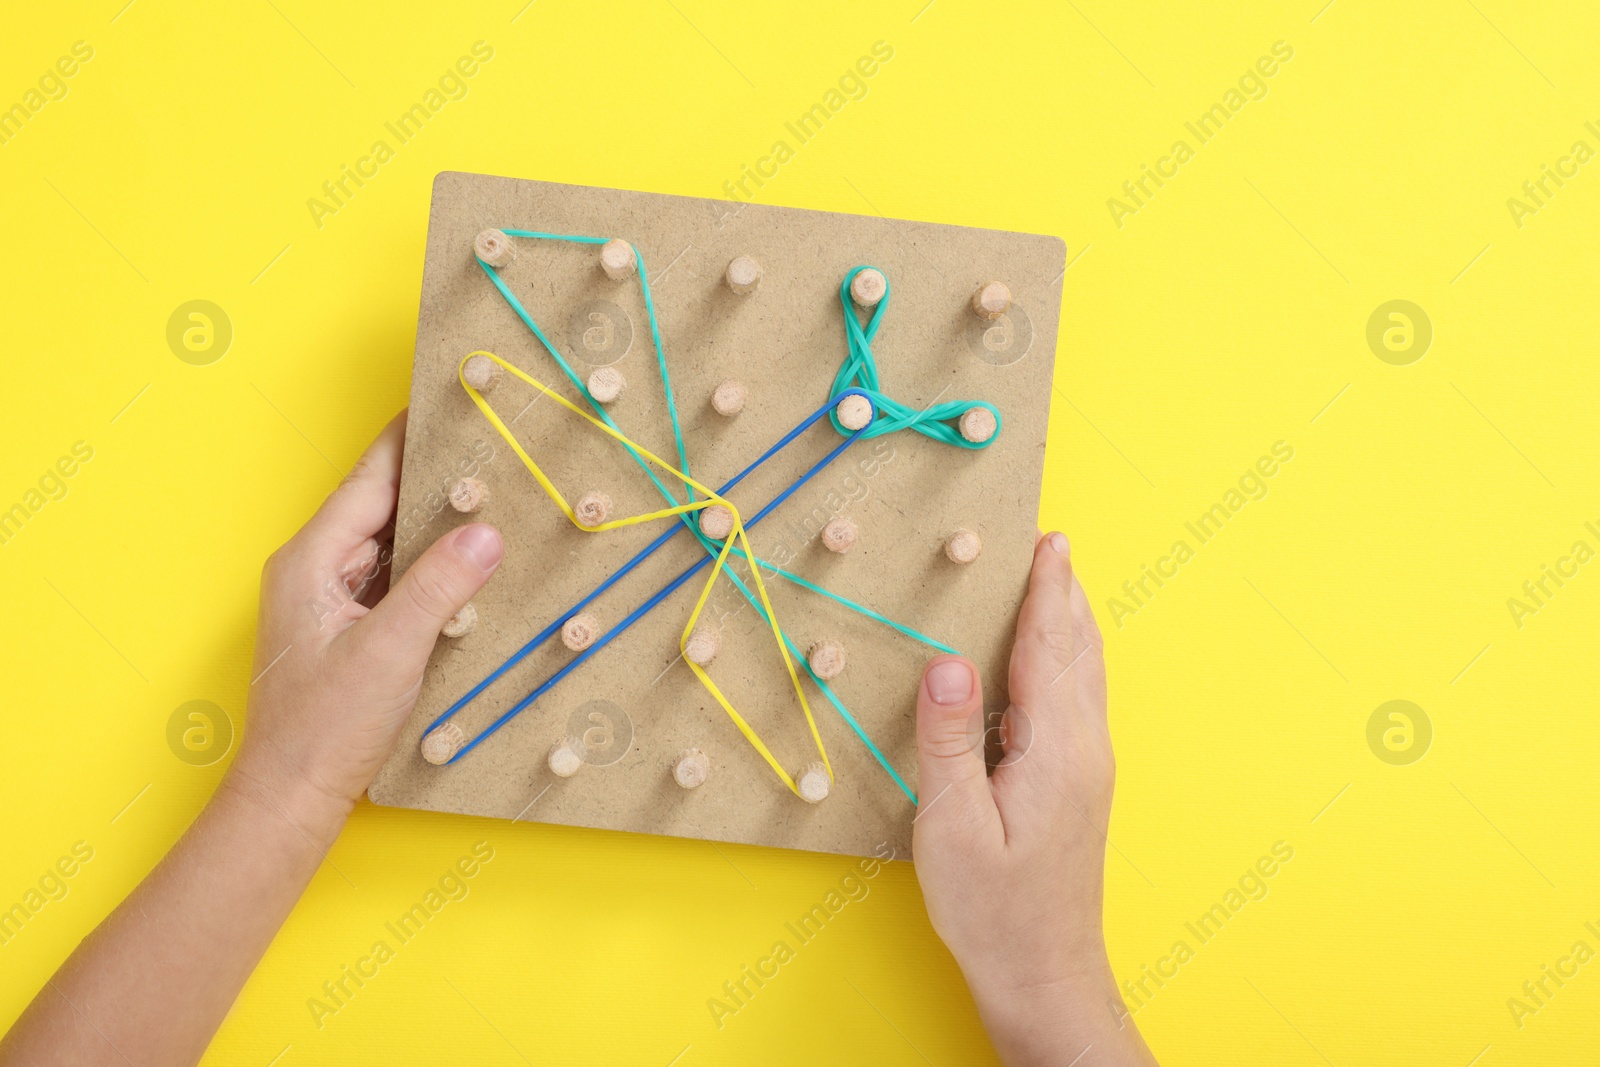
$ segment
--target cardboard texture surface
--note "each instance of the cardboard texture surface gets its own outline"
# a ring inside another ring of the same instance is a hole
[[[473,404],[455,377],[462,355],[491,350],[583,407],[583,399],[474,261],[473,236],[486,227],[626,238],[640,250],[647,268],[693,477],[716,488],[824,403],[847,348],[838,286],[851,268],[870,263],[889,277],[891,300],[873,347],[884,393],[915,408],[950,399],[986,399],[1002,410],[1003,432],[987,450],[964,451],[907,431],[856,443],[749,533],[757,555],[973,656],[984,672],[986,715],[1004,710],[1004,670],[1031,556],[1038,509],[1065,248],[1051,237],[445,172],[434,184],[396,541],[396,575],[448,529],[477,519],[493,523],[507,536],[506,560],[477,601],[478,627],[464,638],[439,640],[412,721],[370,791],[377,804],[862,855],[887,846],[908,854],[914,808],[809,679],[801,677],[837,777],[831,797],[814,807],[790,794],[679,657],[678,640],[709,567],[455,765],[431,767],[418,751],[427,724],[659,533],[670,519],[593,535],[574,529]],[[598,365],[616,365],[629,385],[608,409],[623,433],[666,460],[677,457],[638,279],[608,280],[594,245],[516,238],[516,259],[500,275],[580,377]],[[802,650],[824,637],[843,643],[849,660],[834,691],[915,790],[914,696],[929,647],[779,578],[766,582],[779,621]],[[487,398],[570,502],[594,488],[613,498],[613,518],[662,509],[662,497],[618,443],[508,374]],[[708,671],[792,775],[817,756],[772,634],[726,578],[719,578],[701,622],[722,629],[722,652]],[[574,656],[553,637],[455,716],[471,738]],[[728,495],[749,517],[842,440],[821,420]],[[587,608],[607,630],[701,555],[684,532]],[[994,278],[1010,285],[1015,308],[998,323],[982,323],[967,305],[976,286]],[[586,735],[590,760],[573,778],[559,779],[545,765],[549,747],[566,734]],[[473,516],[457,514],[443,498],[453,479],[474,471],[491,499]],[[689,746],[711,756],[710,780],[693,791],[675,786],[670,768]],[[942,541],[959,526],[979,531],[985,547],[977,562],[961,567],[944,558]],[[765,272],[755,292],[738,297],[721,280],[729,260],[753,255]],[[825,551],[817,533],[837,513],[855,520],[861,536],[846,556]],[[748,405],[733,419],[712,411],[710,393],[728,377],[746,384]]]

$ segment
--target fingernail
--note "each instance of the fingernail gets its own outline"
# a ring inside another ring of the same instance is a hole
[[[478,523],[462,528],[455,538],[454,548],[461,557],[487,574],[492,573],[503,559],[503,542],[497,530],[490,525]]]
[[[1060,532],[1054,532],[1049,535],[1048,540],[1051,547],[1059,554],[1063,556],[1069,555],[1069,543],[1066,537]]]
[[[926,679],[929,694],[936,703],[943,706],[959,705],[970,698],[973,688],[973,675],[968,665],[962,660],[944,660],[929,669]]]

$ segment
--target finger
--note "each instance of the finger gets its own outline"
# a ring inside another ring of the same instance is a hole
[[[331,542],[339,547],[352,546],[378,534],[390,521],[396,506],[408,412],[402,410],[384,428],[347,475],[328,497],[303,530],[307,536],[320,542]]]
[[[1063,535],[1055,532],[1039,539],[1027,595],[1020,613],[1010,677],[1012,701],[1005,727],[1005,755],[992,778],[995,797],[1010,839],[1059,832],[1064,818],[1076,828],[1104,837],[1113,764],[1105,717],[1105,672],[1101,637],[1086,596],[1072,569],[1069,544]]]
[[[424,552],[365,618],[350,629],[360,652],[407,673],[421,671],[443,626],[479,592],[503,559],[504,545],[500,533],[490,525],[476,522],[444,535]]]
[[[368,538],[350,551],[338,572],[351,598],[369,608],[377,602],[387,588],[387,580],[393,555],[392,541],[381,538]]]
[[[357,603],[370,610],[387,595],[392,572],[392,556],[385,555],[382,559],[379,568],[356,598]]]
[[[316,584],[310,595],[311,614],[316,620],[317,629],[325,636],[337,635],[365,616],[386,590],[391,552],[387,545],[372,537],[346,551],[343,561],[334,567],[317,558],[326,554],[316,543],[296,545],[297,557],[303,566],[299,581],[310,581]]]
[[[1018,818],[1007,799],[1014,794],[1022,797],[1021,807],[1041,807],[1040,790],[1059,792],[1083,731],[1074,713],[1077,695],[1074,673],[1082,666],[1082,650],[1075,638],[1071,614],[1071,592],[1074,582],[1068,542],[1060,532],[1043,534],[1036,543],[1028,590],[1020,610],[1008,677],[1011,702],[1001,726],[1005,752],[993,778],[998,805],[1009,826]]]
[[[918,835],[939,827],[978,827],[998,823],[998,814],[989,787],[984,759],[984,726],[982,712],[982,690],[976,665],[964,657],[953,655],[934,656],[925,669],[917,700],[917,719],[919,812],[915,823]]]
[[[1106,674],[1102,637],[1085,591],[1074,573],[1070,597],[1070,615],[1073,625],[1076,660],[1068,674],[1076,681],[1079,714],[1092,724],[1104,725],[1106,720],[1107,698]]]
[[[1036,544],[1027,593],[1019,613],[1016,639],[1010,664],[1009,689],[1011,700],[1036,715],[1044,709],[1035,707],[1049,701],[1059,690],[1054,689],[1074,666],[1074,658],[1083,651],[1075,646],[1070,601],[1073,578],[1069,545],[1064,535],[1057,532],[1042,536]]]

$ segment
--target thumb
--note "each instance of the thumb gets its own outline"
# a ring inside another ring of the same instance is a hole
[[[366,647],[382,650],[382,658],[389,662],[420,665],[426,661],[443,626],[482,589],[504,556],[504,542],[496,528],[477,522],[446,534],[429,547],[357,626]]]
[[[989,787],[984,759],[984,725],[982,713],[982,690],[976,666],[963,656],[941,655],[931,660],[925,669],[917,700],[919,826],[958,817],[963,823],[981,815],[985,821],[998,815]]]

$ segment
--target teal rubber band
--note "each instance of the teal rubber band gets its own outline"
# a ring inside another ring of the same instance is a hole
[[[840,604],[868,618],[886,625],[906,636],[948,654],[959,654],[955,649],[910,627],[898,623],[867,607],[826,589],[757,557],[756,563],[763,569],[763,573],[772,573],[792,583]],[[742,549],[734,546],[729,553],[748,562],[748,557]]]
[[[950,401],[915,410],[881,393],[871,345],[889,301],[888,287],[863,328],[849,298],[849,284],[866,266],[849,271],[839,289],[850,351],[834,380],[831,397],[853,387],[870,392],[880,415],[862,436],[877,437],[909,428],[939,442],[972,450],[985,448],[999,436],[1002,415],[994,405],[983,401]],[[620,433],[620,428],[542,331],[528,311],[492,267],[478,259],[481,269],[601,420]],[[635,261],[681,470],[691,473],[643,255],[633,247]],[[778,634],[853,732],[914,805],[918,799],[825,680],[817,676],[790,636],[779,626]],[[951,647],[758,558],[755,564],[797,585],[941,651],[956,654]],[[996,431],[987,442],[967,442],[950,423],[977,406],[987,409],[995,418]],[[610,238],[506,229],[507,236],[594,245],[606,243]],[[673,507],[681,503],[630,444],[623,445],[660,493]],[[722,570],[767,625],[772,621],[758,599],[733,571]],[[704,535],[686,513],[677,516],[708,554],[717,555],[722,546]],[[828,418],[838,432],[849,435],[834,412]],[[733,552],[749,563],[746,553],[736,547]],[[692,487],[685,486],[689,502],[695,499]]]
[[[683,440],[668,368],[643,258],[637,248],[633,248],[636,266],[668,409],[681,471],[692,475]],[[479,260],[480,267],[488,274],[502,295],[559,365],[563,372],[604,422],[614,429],[620,430],[608,413],[590,394],[586,385],[550,342],[521,303],[499,277],[498,272]],[[589,245],[606,243],[610,238],[552,234],[523,230],[503,230],[509,236],[562,241]],[[630,454],[675,507],[679,502],[675,495],[667,490],[632,447],[626,446]],[[692,487],[686,487],[689,503],[695,499]]]
[[[984,401],[947,401],[920,410],[911,408],[881,393],[878,369],[870,347],[892,296],[886,277],[884,296],[874,308],[865,327],[861,325],[849,293],[851,281],[868,266],[860,266],[849,272],[841,283],[839,291],[849,351],[834,380],[832,396],[854,386],[872,393],[880,415],[862,436],[868,438],[910,429],[945,444],[972,450],[984,449],[999,437],[1002,425],[1001,412],[993,405]],[[986,442],[968,442],[951,423],[978,406],[987,410],[995,417],[996,431]],[[830,413],[830,419],[838,432],[848,436],[850,432],[839,423],[837,413]]]
[[[787,633],[779,626],[779,632],[794,659],[801,665],[874,758],[914,805],[918,802],[916,796],[886,757],[833,691],[830,685],[815,673],[806,657]],[[761,617],[762,623],[770,625],[771,620],[757,598],[752,596],[742,580],[732,571],[724,568],[723,572],[735,585]]]
[[[633,252],[659,369],[664,385],[664,391],[681,470],[686,474],[693,474],[689,466],[662,342],[644,261],[638,249],[630,244]],[[535,231],[503,230],[509,236],[556,240],[585,244],[605,244],[610,238],[550,234]],[[695,499],[692,487],[686,486],[690,503]]]
[[[596,401],[571,367],[551,343],[521,303],[499,276],[496,270],[479,260],[479,264],[507,302],[533,333],[581,395],[595,411],[598,418],[613,429],[621,431],[604,407]],[[660,480],[631,444],[624,441],[623,446],[666,500],[673,506],[682,503]]]

